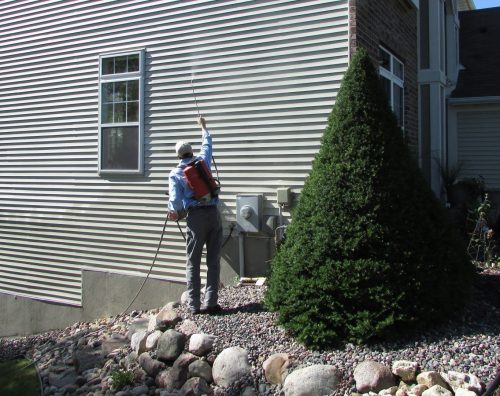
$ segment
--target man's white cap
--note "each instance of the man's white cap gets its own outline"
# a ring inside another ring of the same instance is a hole
[[[184,141],[180,141],[176,143],[175,149],[178,157],[182,158],[183,157],[187,154],[193,154],[193,151],[191,146],[190,143]]]

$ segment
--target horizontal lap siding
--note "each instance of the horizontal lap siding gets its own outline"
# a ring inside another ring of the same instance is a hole
[[[458,161],[462,163],[461,174],[462,177],[475,177],[482,176],[485,180],[487,190],[500,190],[500,106],[494,109],[482,111],[477,110],[472,112],[467,111],[459,112],[457,116],[458,144]]]
[[[347,0],[283,1],[99,1],[17,0],[0,4],[0,167],[0,291],[75,305],[81,304],[81,271],[83,267],[132,274],[146,274],[156,249],[164,221],[168,171],[177,164],[172,148],[178,139],[189,140],[199,149],[199,132],[195,125],[196,110],[190,83],[193,78],[199,106],[214,137],[215,158],[223,188],[221,207],[226,222],[235,220],[235,198],[237,193],[263,193],[266,215],[278,214],[275,198],[276,187],[289,186],[298,193],[309,171],[348,60],[348,17]],[[98,117],[98,56],[103,53],[143,49],[146,53],[145,93],[145,174],[137,177],[101,177],[97,175]],[[152,277],[181,282],[184,278],[184,242],[175,224],[169,224]]]

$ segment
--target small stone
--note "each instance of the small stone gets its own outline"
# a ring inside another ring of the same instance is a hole
[[[417,377],[417,383],[420,384],[426,385],[429,389],[436,385],[440,385],[442,387],[446,389],[448,388],[448,384],[445,381],[441,376],[440,374],[434,371],[428,371],[420,373]]]
[[[404,382],[409,383],[415,382],[416,378],[416,373],[419,365],[415,362],[404,360],[400,360],[394,362],[392,366],[392,373],[397,376],[401,378]]]
[[[212,350],[216,338],[212,335],[202,334],[194,334],[190,337],[188,351],[198,356],[203,356]]]

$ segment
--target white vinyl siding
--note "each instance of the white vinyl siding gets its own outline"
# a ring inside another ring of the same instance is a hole
[[[195,1],[138,0],[116,1],[8,0],[0,3],[0,194],[0,292],[76,305],[81,305],[81,268],[116,271],[126,274],[146,274],[154,256],[166,213],[168,172],[177,164],[173,147],[178,139],[191,141],[195,150],[199,149],[200,133],[196,125],[196,108],[190,84],[192,78],[201,112],[205,116],[214,140],[214,153],[222,185],[220,208],[226,222],[234,220],[236,193],[262,193],[265,197],[265,215],[277,215],[276,187],[289,187],[298,194],[310,168],[348,61],[348,0]],[[99,55],[132,52],[144,49],[144,171],[142,175],[98,175],[99,97]],[[185,267],[184,242],[175,223],[170,222],[152,276],[159,279],[184,282]]]
[[[458,162],[462,163],[461,174],[461,178],[476,177],[480,176],[484,177],[487,190],[493,190],[500,191],[500,106],[495,109],[488,110],[462,111],[457,112],[457,158]]]

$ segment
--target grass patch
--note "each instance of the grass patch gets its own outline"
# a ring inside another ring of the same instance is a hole
[[[23,368],[30,363],[30,360],[24,359],[15,359],[17,360],[0,361],[0,395],[19,396],[35,396],[40,395],[41,392],[35,367],[32,365],[26,368]]]

